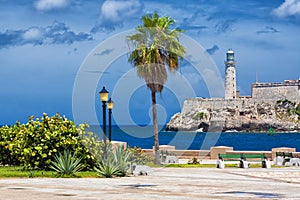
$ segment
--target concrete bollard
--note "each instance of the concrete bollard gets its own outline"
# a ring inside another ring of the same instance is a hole
[[[280,166],[282,166],[284,161],[284,158],[281,156],[276,156],[274,159],[274,164]]]
[[[249,163],[245,160],[241,160],[240,163],[240,168],[249,168]]]
[[[216,167],[220,169],[224,169],[225,168],[225,164],[223,160],[217,160],[217,162]]]
[[[264,159],[262,162],[262,168],[271,168],[271,164],[269,160],[268,159]]]
[[[290,161],[290,166],[300,166],[300,159],[298,158],[291,158]]]

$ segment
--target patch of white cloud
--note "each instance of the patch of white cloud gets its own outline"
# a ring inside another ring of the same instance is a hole
[[[138,0],[106,0],[102,5],[99,20],[95,27],[94,27],[92,31],[96,32],[99,30],[114,30],[116,26],[122,26],[123,22],[124,21],[130,17],[134,16],[139,12],[142,10],[142,3]]]
[[[279,17],[287,17],[291,16],[300,15],[300,0],[285,0],[285,2],[283,3],[277,8],[273,10],[273,14],[274,14]]]
[[[71,44],[75,42],[88,41],[93,40],[93,36],[89,33],[82,32],[76,33],[68,28],[63,22],[54,21],[52,25],[45,27],[31,27],[27,29],[19,30],[7,30],[3,32],[0,32],[0,49],[9,47],[14,46],[21,46],[27,44],[39,45],[60,44]]]
[[[69,0],[39,0],[35,2],[35,8],[40,11],[47,11],[55,9],[59,9],[64,8],[69,5]]]
[[[43,34],[39,28],[34,28],[36,27],[32,28],[31,28],[27,30],[23,33],[23,39],[27,41],[31,41],[40,40],[43,36]]]
[[[123,16],[124,17],[130,16],[138,12],[141,6],[141,4],[138,0],[120,1],[110,0],[106,0],[103,4],[101,8],[101,14],[103,18],[109,20],[114,21],[118,21],[123,20]]]

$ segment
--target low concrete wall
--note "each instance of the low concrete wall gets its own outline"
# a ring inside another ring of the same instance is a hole
[[[296,153],[296,148],[284,147],[280,147],[276,148],[272,148],[272,160],[273,158],[273,161],[276,156],[276,152],[281,152],[290,153],[290,152],[294,154]]]
[[[208,150],[166,150],[168,151],[164,150],[164,154],[173,155],[179,158],[180,159],[191,159],[195,158],[202,159],[210,159],[210,151]],[[144,152],[149,155],[154,156],[154,150],[150,149],[143,149]],[[161,149],[160,150],[161,152]]]
[[[127,142],[115,141],[111,141],[111,142],[113,149],[119,146],[123,146],[125,150],[127,147]]]
[[[224,154],[228,151],[233,151],[233,147],[221,146],[214,146],[216,147],[211,147],[210,152],[210,159],[218,159],[218,154]]]
[[[270,151],[236,151],[232,148],[234,147],[220,146],[213,147],[209,150],[177,150],[176,151],[175,146],[166,145],[162,145],[160,146],[160,150],[164,151],[164,153],[177,156],[180,159],[190,159],[197,158],[201,160],[202,159],[209,159],[214,160],[218,159],[218,155],[219,153],[224,154],[228,153],[233,154],[251,154],[264,153],[267,157],[270,160],[274,160],[275,156],[276,156],[276,152],[292,152],[294,157],[296,157],[300,158],[300,152],[296,152],[295,148],[286,147],[282,147],[274,148]],[[144,152],[149,155],[154,156],[154,150],[152,149],[143,149]]]

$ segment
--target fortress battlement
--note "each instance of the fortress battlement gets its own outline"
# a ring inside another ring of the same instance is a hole
[[[300,79],[298,80],[286,80],[282,83],[281,81],[281,83],[277,82],[269,83],[254,83],[252,84],[252,88],[265,87],[274,87],[289,86],[299,86],[300,88]]]
[[[256,83],[252,84],[252,98],[258,100],[263,100],[270,99],[274,101],[285,99],[289,99],[290,100],[299,102],[300,100],[300,80],[287,80],[282,83]]]

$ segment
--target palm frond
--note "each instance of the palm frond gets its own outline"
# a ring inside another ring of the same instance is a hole
[[[163,87],[163,86],[167,79],[167,73],[165,69],[163,69],[166,65],[172,71],[176,71],[179,65],[179,61],[182,60],[184,55],[186,51],[184,47],[180,44],[179,39],[180,34],[183,32],[182,30],[177,28],[171,29],[169,28],[176,23],[171,17],[160,17],[156,12],[152,14],[143,15],[142,20],[143,24],[137,26],[135,34],[126,37],[128,43],[132,45],[134,49],[130,55],[128,60],[133,66],[137,68],[137,72],[139,77],[145,79],[147,86],[152,90],[150,91],[161,92]]]

